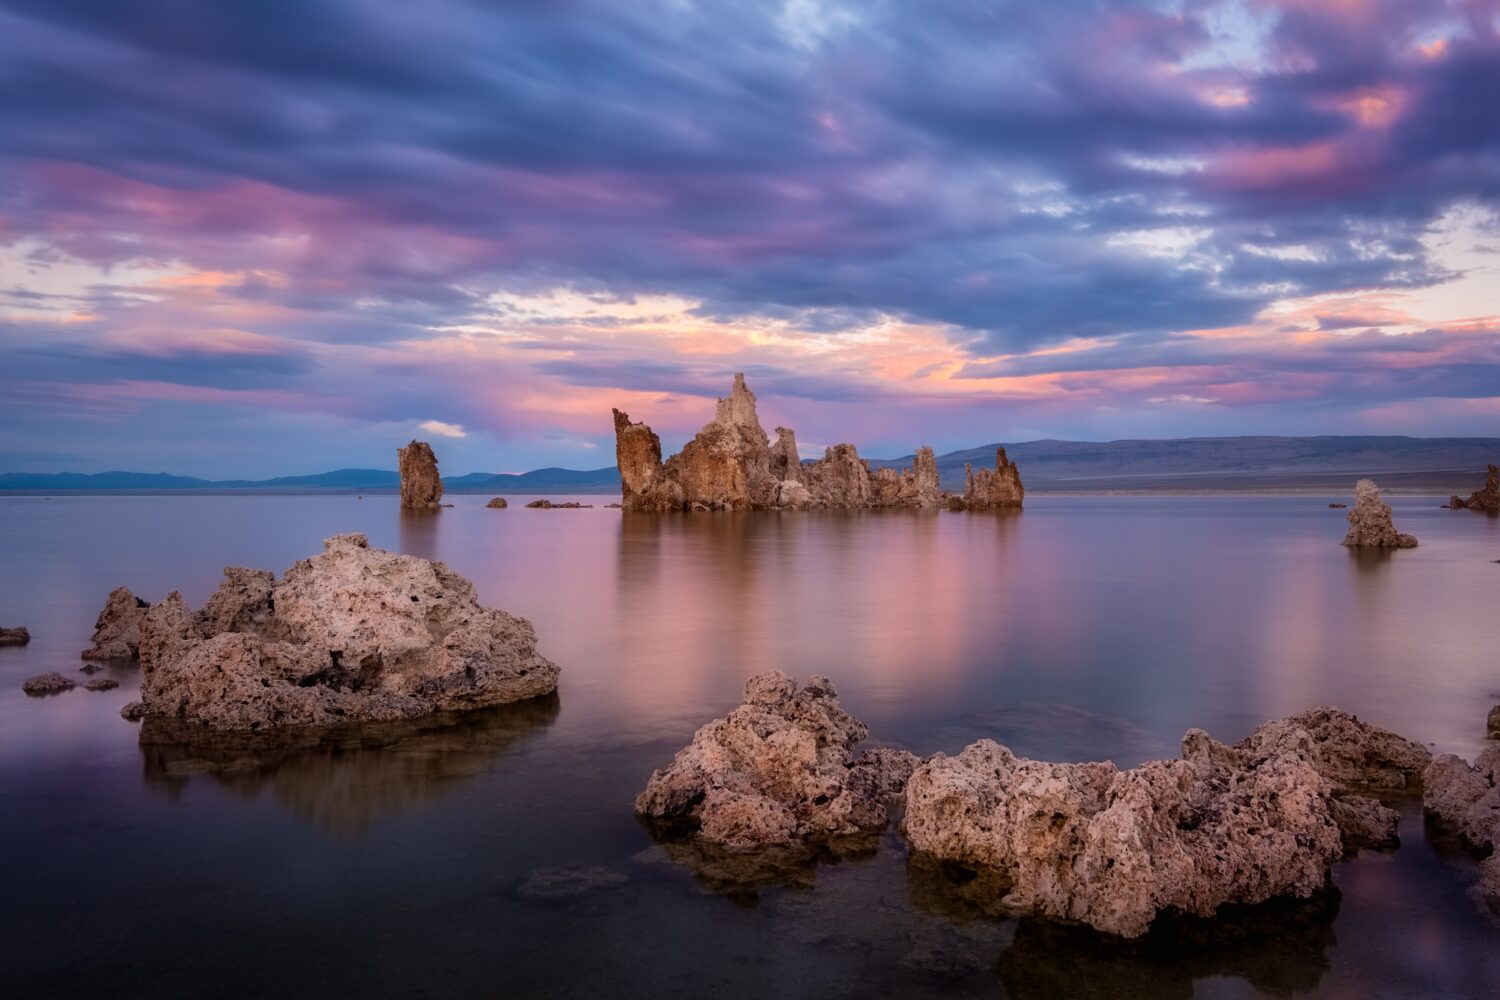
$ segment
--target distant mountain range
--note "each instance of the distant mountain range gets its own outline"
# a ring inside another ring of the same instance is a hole
[[[1035,492],[1179,491],[1196,490],[1347,490],[1355,478],[1370,477],[1386,488],[1466,493],[1482,484],[1485,465],[1500,462],[1500,438],[1418,438],[1395,436],[1325,436],[1317,437],[1230,437],[1089,442],[1044,440],[1005,445],[1010,458],[1019,464],[1027,490]],[[212,480],[158,473],[110,472],[91,474],[0,474],[0,492],[55,493],[79,491],[118,492],[394,492],[400,480],[392,470],[342,469],[320,474],[257,480]],[[474,473],[443,479],[447,490],[454,493],[517,494],[616,493],[620,487],[616,467],[587,470],[545,468],[521,474]],[[941,455],[937,465],[944,489],[962,489],[965,463],[992,467],[997,445],[991,444]],[[910,465],[913,455],[870,462],[874,467]]]

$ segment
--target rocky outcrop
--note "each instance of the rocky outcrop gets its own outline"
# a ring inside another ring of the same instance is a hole
[[[150,606],[148,602],[137,598],[124,586],[118,587],[109,594],[104,607],[97,618],[90,648],[80,653],[82,659],[90,660],[134,659],[138,656],[141,625]]]
[[[27,678],[22,685],[22,689],[26,694],[35,695],[51,694],[70,690],[76,686],[76,682],[69,678],[57,672],[49,672]]]
[[[1023,507],[1024,491],[1017,466],[1008,460],[1005,449],[997,447],[995,470],[981,469],[976,472],[970,463],[965,465],[965,489],[958,503],[950,500],[949,506],[953,509],[985,510]]]
[[[829,680],[814,675],[801,687],[786,673],[770,672],[748,679],[742,706],[702,727],[666,769],[655,771],[636,801],[636,812],[646,818],[689,826],[698,838],[731,850],[786,847],[882,829],[888,821],[887,801],[899,793],[917,760],[907,752],[877,747],[855,757],[854,746],[867,737],[867,727],[844,711]]]
[[[1423,799],[1426,810],[1439,824],[1452,830],[1469,846],[1488,855],[1481,863],[1478,892],[1492,908],[1500,912],[1500,746],[1491,746],[1480,752],[1472,765],[1458,756],[1450,754],[1438,757],[1425,771],[1423,779]]]
[[[759,422],[755,396],[746,385],[743,374],[736,374],[729,396],[718,401],[715,416],[679,453],[663,461],[660,438],[644,423],[633,423],[623,411],[614,410],[617,461],[621,472],[623,508],[638,511],[711,511],[777,509],[846,509],[870,507],[932,508],[942,504],[936,461],[930,448],[919,449],[912,469],[872,469],[851,443],[830,446],[819,461],[802,463],[793,430],[778,426],[773,444]],[[1019,477],[1009,465],[1016,492],[1015,505],[1019,505]]]
[[[400,476],[400,503],[404,509],[423,510],[439,509],[443,488],[435,455],[429,443],[413,440],[405,447],[398,449],[398,465]]]
[[[532,501],[526,504],[526,508],[537,509],[583,509],[592,508],[593,504],[584,504],[576,501],[572,502],[556,503],[544,498]]]
[[[495,497],[488,502],[485,506],[490,509],[506,509],[508,505],[507,499],[500,497]]]
[[[1479,490],[1471,494],[1469,498],[1463,499],[1457,496],[1452,496],[1447,507],[1451,509],[1465,509],[1491,512],[1500,510],[1500,467],[1489,465],[1485,485]]]
[[[230,567],[225,581],[203,609],[192,615],[176,592],[149,610],[141,629],[142,699],[145,715],[186,720],[214,728],[232,730],[412,718],[439,711],[476,708],[545,695],[555,690],[558,667],[536,653],[534,631],[527,620],[478,605],[473,586],[441,563],[371,548],[362,534],[329,538],[322,553],[294,564],[278,582],[268,571]]]
[[[1208,917],[1223,905],[1258,903],[1279,896],[1308,897],[1325,886],[1330,863],[1351,848],[1394,844],[1396,813],[1373,799],[1346,793],[1349,788],[1401,788],[1420,772],[1425,751],[1419,746],[1332,709],[1320,709],[1266,725],[1234,748],[1193,729],[1184,736],[1181,761],[1151,761],[1123,772],[1110,763],[1053,763],[1020,758],[998,743],[982,739],[955,757],[938,754],[917,769],[907,784],[903,832],[916,853],[994,873],[1003,911],[1083,923],[1105,932],[1132,938],[1144,933],[1161,911]]]
[[[0,645],[23,645],[29,643],[31,637],[28,629],[23,626],[11,628],[0,628]]]
[[[1391,507],[1383,502],[1378,488],[1371,480],[1358,480],[1355,489],[1355,506],[1346,517],[1350,527],[1342,544],[1354,548],[1414,548],[1418,543],[1414,536],[1397,532],[1394,526]]]

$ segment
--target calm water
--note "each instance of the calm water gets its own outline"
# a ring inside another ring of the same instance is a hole
[[[1445,751],[1476,752],[1487,708],[1500,698],[1500,519],[1436,509],[1436,498],[1394,498],[1398,523],[1423,545],[1385,558],[1357,558],[1337,545],[1345,524],[1324,498],[1030,498],[1022,516],[893,512],[626,517],[614,510],[490,511],[474,496],[435,516],[400,516],[391,497],[0,498],[0,625],[29,625],[30,647],[0,650],[0,961],[7,995],[709,996],[1500,996],[1500,925],[1467,896],[1476,863],[1427,836],[1418,803],[1404,803],[1403,848],[1337,865],[1335,894],[1306,906],[1267,909],[1118,946],[1078,931],[978,917],[943,877],[912,867],[894,834],[871,852],[778,871],[738,872],[651,837],[632,816],[632,797],[702,722],[736,705],[745,676],[768,669],[827,674],[876,739],[927,754],[991,736],[1030,756],[1134,762],[1170,755],[1189,726],[1236,740],[1263,720],[1330,702]],[[482,601],[529,617],[564,675],[556,699],[479,715],[274,746],[198,742],[118,718],[139,682],[135,668],[113,668],[120,689],[27,699],[19,682],[44,669],[74,673],[105,593],[122,582],[153,602],[174,588],[201,604],[228,563],[283,570],[331,534],[353,529],[383,547],[444,560],[476,583]]]

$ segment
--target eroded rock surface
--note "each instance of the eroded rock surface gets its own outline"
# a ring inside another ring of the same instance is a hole
[[[1471,847],[1489,855],[1481,864],[1478,891],[1491,907],[1500,912],[1500,745],[1483,749],[1472,764],[1453,754],[1439,756],[1424,772],[1423,806],[1440,824],[1453,830]]]
[[[55,672],[48,672],[27,678],[22,684],[22,688],[25,693],[34,695],[49,694],[70,690],[76,686],[76,682],[62,674]]]
[[[617,460],[622,476],[622,506],[635,511],[701,511],[885,507],[934,508],[942,503],[936,460],[930,448],[918,449],[912,469],[872,469],[851,443],[830,446],[819,461],[802,463],[793,430],[778,426],[773,444],[759,422],[754,394],[747,388],[743,374],[736,374],[729,396],[718,401],[715,415],[679,453],[663,461],[660,439],[645,423],[631,422],[627,413],[614,409]],[[1007,475],[1015,488],[1015,505],[1019,505],[1019,476],[1010,465]]]
[[[9,628],[0,628],[0,645],[23,645],[29,643],[31,637],[29,631],[25,626]]]
[[[402,507],[408,509],[439,509],[443,488],[435,455],[429,443],[413,440],[405,447],[398,449],[398,465],[400,476],[400,502]]]
[[[1500,511],[1500,467],[1489,465],[1485,485],[1465,499],[1455,496],[1451,497],[1448,507],[1452,509],[1465,509],[1483,511]]]
[[[124,586],[118,587],[109,594],[104,607],[97,618],[90,648],[81,652],[81,658],[89,660],[131,659],[138,657],[141,625],[150,606],[148,602],[136,597]]]
[[[983,469],[975,471],[971,465],[966,465],[965,488],[961,500],[962,509],[983,510],[1023,507],[1024,491],[1017,466],[1008,460],[1005,449],[1000,446],[997,450],[995,470]]]
[[[801,688],[787,673],[769,672],[748,679],[741,706],[702,727],[666,769],[655,771],[636,802],[636,812],[644,817],[693,826],[699,838],[731,850],[791,846],[882,829],[888,821],[887,801],[901,790],[917,759],[903,751],[877,747],[856,757],[853,748],[868,735],[866,727],[843,710],[829,680],[813,675]]]
[[[1288,718],[1265,723],[1250,736],[1235,746],[1238,751],[1267,757],[1284,748],[1304,753],[1303,733],[1312,739],[1306,760],[1339,792],[1362,790],[1397,791],[1419,787],[1423,772],[1432,761],[1431,752],[1421,744],[1361,721],[1355,716],[1330,706],[1322,706]]]
[[[1331,783],[1310,763],[1320,756],[1311,733],[1282,733],[1264,754],[1220,744],[1198,729],[1183,737],[1183,760],[1151,761],[1123,772],[1110,763],[1052,763],[1021,758],[991,740],[976,742],[954,758],[939,754],[918,768],[907,785],[903,831],[915,852],[1000,873],[1005,911],[1078,922],[1112,934],[1133,938],[1145,932],[1160,911],[1207,916],[1226,904],[1257,903],[1279,896],[1306,898],[1326,885],[1329,864],[1344,852]]]
[[[1411,535],[1398,532],[1394,527],[1391,507],[1382,501],[1379,489],[1371,480],[1358,480],[1355,489],[1355,505],[1346,517],[1350,527],[1342,544],[1348,547],[1361,548],[1412,548],[1418,545],[1417,539]]]
[[[182,719],[220,729],[252,729],[412,718],[438,711],[476,708],[545,695],[555,689],[558,667],[536,653],[534,631],[527,620],[478,605],[472,584],[441,563],[371,548],[361,533],[329,538],[322,553],[294,564],[278,583],[268,571],[230,567],[218,591],[198,614],[190,614],[178,593],[150,609],[141,629],[142,699],[145,715]]]

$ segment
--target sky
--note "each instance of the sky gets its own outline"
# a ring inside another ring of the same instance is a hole
[[[767,426],[795,426],[805,458],[843,440],[878,458],[1004,441],[1250,434],[1500,434],[1500,0],[1049,0],[1045,1],[425,0],[0,0],[0,471],[155,471],[221,477],[303,474],[341,467],[394,468],[394,448],[415,436],[433,442],[445,474],[613,465],[612,406],[653,424],[672,450],[705,422],[736,371],[745,372]]]

